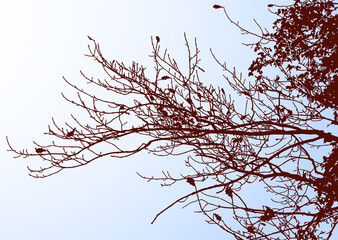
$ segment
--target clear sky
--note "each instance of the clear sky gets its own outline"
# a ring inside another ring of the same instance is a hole
[[[66,240],[117,239],[121,240],[134,239],[161,240],[178,239],[224,239],[224,232],[214,226],[206,224],[203,217],[192,212],[197,208],[176,206],[160,217],[154,225],[150,224],[155,215],[177,198],[191,190],[187,185],[170,188],[161,188],[158,183],[148,183],[136,176],[136,171],[157,175],[165,168],[160,159],[148,154],[140,154],[127,159],[102,159],[80,168],[62,172],[46,179],[36,179],[29,177],[26,166],[32,164],[35,160],[25,159],[12,159],[13,155],[7,151],[5,136],[9,136],[12,144],[19,149],[33,146],[31,140],[47,140],[43,135],[53,116],[60,124],[69,119],[69,114],[76,112],[75,108],[62,99],[61,92],[72,94],[72,90],[62,81],[62,75],[71,81],[81,81],[80,69],[93,76],[100,76],[100,70],[94,62],[83,55],[87,53],[88,35],[99,42],[105,56],[109,59],[122,60],[127,64],[134,60],[150,68],[152,61],[148,56],[151,52],[150,37],[157,35],[161,37],[162,48],[167,48],[178,61],[184,64],[185,52],[183,35],[185,31],[190,41],[196,36],[202,55],[202,66],[211,70],[217,65],[211,60],[209,48],[212,48],[222,61],[227,60],[228,64],[245,71],[254,56],[250,50],[240,44],[249,39],[228,23],[222,11],[213,9],[213,3],[225,6],[233,18],[250,29],[258,31],[253,21],[254,17],[265,27],[270,27],[273,19],[266,6],[277,1],[227,0],[62,0],[0,0],[0,45],[1,49],[0,68],[0,190],[0,239],[11,240],[31,239]],[[222,73],[213,72],[205,75],[205,82],[221,84]],[[176,160],[178,169],[183,165],[182,160]]]

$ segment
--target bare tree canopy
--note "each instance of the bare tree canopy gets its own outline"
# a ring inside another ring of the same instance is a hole
[[[64,79],[77,93],[78,99],[74,100],[64,96],[67,101],[86,111],[88,118],[83,120],[72,114],[72,121],[61,127],[54,120],[46,133],[56,140],[46,144],[35,143],[36,149],[19,151],[8,143],[10,150],[18,157],[39,157],[44,161],[39,169],[29,169],[31,176],[38,178],[48,177],[65,169],[82,166],[102,157],[125,158],[142,151],[147,151],[159,156],[188,155],[185,163],[191,174],[163,172],[163,176],[155,177],[140,176],[150,181],[156,180],[169,187],[183,180],[192,191],[174,202],[156,216],[153,222],[164,212],[176,204],[194,204],[205,217],[208,223],[217,225],[236,239],[330,239],[338,221],[337,207],[338,171],[337,157],[338,149],[337,125],[338,120],[336,92],[337,86],[337,5],[331,0],[295,0],[293,4],[280,6],[269,4],[268,9],[278,18],[273,24],[273,33],[262,28],[260,33],[250,32],[233,20],[223,6],[217,5],[213,6],[243,33],[257,37],[258,41],[247,46],[253,48],[258,55],[249,68],[247,78],[231,69],[210,50],[215,62],[225,73],[226,85],[218,87],[204,85],[202,79],[205,70],[200,66],[199,50],[196,39],[192,44],[184,35],[188,56],[188,71],[183,71],[167,50],[160,49],[160,37],[152,38],[152,54],[155,70],[154,78],[146,74],[145,67],[134,62],[129,66],[116,60],[108,61],[101,52],[99,44],[90,37],[89,54],[102,68],[108,79],[98,79],[90,77],[81,72],[88,87]],[[267,195],[266,202],[257,204],[247,192],[248,188],[256,188]],[[136,136],[141,142],[135,146],[125,143]],[[230,215],[236,221],[229,221]]]

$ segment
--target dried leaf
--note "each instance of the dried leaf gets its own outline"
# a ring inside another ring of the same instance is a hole
[[[225,192],[228,196],[232,198],[233,194],[233,190],[229,187],[227,187]]]
[[[74,129],[66,134],[67,137],[72,137],[74,134],[76,129],[74,127]]]
[[[264,207],[266,208],[264,214],[264,215],[260,217],[260,220],[263,221],[268,221],[272,219],[275,215],[274,211],[270,208],[267,206]]]
[[[222,221],[221,215],[220,217],[218,214],[214,213],[214,216],[217,221]]]
[[[193,178],[188,177],[187,180],[187,181],[190,185],[195,186],[195,182]]]
[[[247,230],[248,230],[249,233],[255,233],[254,228],[253,226],[248,226]]]
[[[45,152],[48,150],[41,148],[35,148],[36,153],[40,154],[41,153]]]

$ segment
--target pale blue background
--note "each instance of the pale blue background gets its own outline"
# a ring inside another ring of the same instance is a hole
[[[11,153],[7,152],[6,135],[10,136],[11,143],[17,148],[32,147],[31,140],[49,140],[43,135],[53,116],[61,123],[69,119],[69,114],[77,110],[61,98],[61,91],[72,95],[72,91],[62,80],[63,75],[73,82],[81,80],[80,69],[93,76],[102,76],[100,70],[92,60],[85,57],[89,35],[100,43],[103,52],[108,59],[118,59],[128,64],[133,60],[152,68],[152,61],[148,56],[151,52],[150,37],[157,35],[161,37],[162,48],[167,48],[185,68],[186,53],[183,38],[184,31],[191,41],[196,36],[201,51],[202,61],[201,65],[207,72],[202,78],[206,83],[222,84],[222,72],[218,70],[210,55],[209,48],[213,50],[222,61],[227,60],[229,65],[245,71],[254,56],[251,50],[241,45],[241,42],[250,42],[250,38],[241,35],[239,31],[229,24],[221,10],[212,9],[212,5],[217,3],[226,7],[233,18],[253,31],[259,31],[252,19],[256,18],[264,27],[270,27],[273,19],[265,6],[274,1],[230,0],[226,1],[190,0],[60,0],[56,1],[38,0],[0,0],[0,45],[1,49],[0,66],[0,202],[0,239],[11,240],[31,239],[38,240],[47,239],[54,240],[129,239],[225,239],[224,232],[214,226],[206,224],[202,215],[194,214],[195,208],[191,206],[182,210],[180,206],[174,207],[160,217],[154,225],[150,224],[154,216],[178,197],[192,190],[186,184],[171,188],[161,188],[158,183],[147,183],[136,175],[136,171],[150,175],[160,176],[160,171],[167,167],[181,169],[184,158],[169,159],[160,159],[145,153],[121,160],[107,158],[99,160],[84,167],[63,172],[47,179],[35,179],[28,176],[27,165],[34,164],[35,160],[25,159],[13,159]]]

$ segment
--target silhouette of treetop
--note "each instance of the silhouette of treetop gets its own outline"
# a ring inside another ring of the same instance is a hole
[[[30,174],[37,178],[47,177],[66,169],[82,166],[102,157],[124,158],[145,151],[161,156],[186,156],[185,164],[190,173],[163,171],[160,177],[139,176],[149,181],[160,181],[163,187],[186,183],[189,192],[158,213],[152,223],[162,214],[176,204],[195,205],[208,223],[216,225],[236,239],[274,240],[281,239],[330,239],[338,222],[337,208],[338,170],[337,158],[338,150],[337,124],[338,120],[336,93],[337,85],[337,17],[335,13],[337,6],[333,1],[325,0],[302,1],[296,0],[291,5],[279,6],[269,3],[268,8],[277,16],[271,33],[259,26],[262,32],[255,33],[246,29],[233,20],[223,6],[215,4],[213,8],[224,13],[226,18],[243,33],[257,37],[257,42],[245,45],[254,48],[257,56],[248,69],[248,78],[227,67],[211,49],[211,54],[218,66],[226,72],[224,86],[206,86],[202,80],[205,71],[200,64],[199,51],[196,38],[192,46],[184,34],[188,58],[188,69],[184,72],[167,50],[160,49],[160,36],[151,39],[155,72],[154,77],[148,77],[143,66],[133,62],[130,67],[117,60],[108,61],[101,52],[99,44],[91,37],[88,56],[101,65],[108,79],[103,80],[87,76],[81,72],[84,79],[90,86],[86,88],[64,79],[77,92],[78,100],[73,100],[63,95],[66,100],[87,113],[88,119],[80,119],[74,115],[63,127],[53,120],[46,133],[54,139],[51,143],[41,144],[34,142],[36,146],[32,151],[14,149],[8,141],[10,150],[18,157],[35,157],[43,159],[40,169],[29,168]],[[137,138],[138,142],[129,140]],[[252,188],[256,193],[253,197]]]

